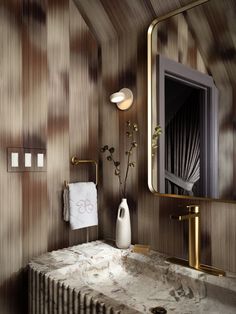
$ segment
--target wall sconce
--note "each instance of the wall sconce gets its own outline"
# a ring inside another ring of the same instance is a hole
[[[129,109],[132,105],[133,101],[133,94],[131,90],[127,88],[123,88],[118,92],[114,93],[110,96],[110,100],[112,103],[116,103],[117,107],[121,110],[125,110]]]

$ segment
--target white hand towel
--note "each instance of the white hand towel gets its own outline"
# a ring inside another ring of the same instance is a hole
[[[97,190],[95,184],[92,182],[80,182],[76,183],[69,183],[69,215],[70,225],[72,230],[93,226],[98,224],[97,201]]]

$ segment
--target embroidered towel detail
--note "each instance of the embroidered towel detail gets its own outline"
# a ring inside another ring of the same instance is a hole
[[[97,203],[97,190],[95,184],[92,182],[80,182],[76,183],[69,183],[69,217],[70,225],[72,230],[93,226],[98,224]]]
[[[69,220],[69,189],[67,188],[65,188],[63,192],[63,217],[64,221],[68,222]]]

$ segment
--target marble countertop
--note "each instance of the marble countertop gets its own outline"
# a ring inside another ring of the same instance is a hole
[[[96,241],[88,243],[79,245],[47,253],[35,258],[30,262],[29,267],[34,270],[52,278],[61,281],[73,288],[82,289],[86,287],[103,295],[113,300],[117,303],[124,305],[122,313],[151,313],[150,309],[157,306],[161,306],[166,308],[168,313],[182,314],[186,313],[225,313],[230,314],[236,312],[236,275],[228,273],[226,277],[218,277],[210,275],[188,268],[170,263],[166,261],[167,256],[151,250],[148,255],[137,254],[132,252],[132,248],[127,250],[120,250],[102,241]]]

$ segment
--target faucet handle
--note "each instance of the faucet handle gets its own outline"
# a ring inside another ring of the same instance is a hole
[[[189,208],[188,209],[188,213],[179,215],[175,216],[177,215],[171,215],[170,218],[171,219],[182,221],[183,220],[187,220],[189,219],[198,217],[200,213],[199,208],[199,206],[197,205],[189,205],[185,207]]]
[[[200,206],[198,205],[188,205],[186,206],[188,209],[189,213],[199,213],[200,211]]]
[[[172,215],[171,214],[170,219],[178,220],[180,221],[187,220],[198,217],[200,215],[197,213],[187,213],[187,214],[175,216],[176,215]]]

